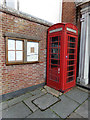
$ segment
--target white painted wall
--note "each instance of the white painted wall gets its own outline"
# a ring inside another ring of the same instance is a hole
[[[17,9],[17,0],[6,0],[6,4],[7,6],[12,8]]]
[[[6,6],[10,8],[17,9],[17,1],[19,1],[19,10],[23,12],[27,13],[31,15],[42,19],[55,24],[56,23],[61,22],[62,14],[62,0],[6,0]],[[0,4],[4,3],[4,0],[0,0]]]
[[[62,0],[19,0],[19,7],[20,9],[19,10],[21,11],[37,17],[53,23],[56,23],[61,22],[62,10]]]
[[[0,5],[2,5],[4,0],[0,0]]]

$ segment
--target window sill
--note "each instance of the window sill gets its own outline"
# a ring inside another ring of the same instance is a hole
[[[39,61],[35,61],[33,62],[27,62],[21,63],[23,62],[17,63],[6,63],[7,66],[12,65],[23,65],[28,64],[32,64],[41,63]]]

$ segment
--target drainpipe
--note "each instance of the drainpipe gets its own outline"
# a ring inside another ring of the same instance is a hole
[[[61,24],[62,20],[62,6],[63,0],[60,0],[60,4],[59,11],[59,21]]]
[[[19,0],[17,0],[17,10],[19,10]]]

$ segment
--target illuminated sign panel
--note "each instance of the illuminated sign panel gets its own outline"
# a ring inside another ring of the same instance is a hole
[[[76,30],[72,29],[67,27],[67,29],[68,31],[76,33]]]
[[[59,28],[49,31],[49,33],[58,32],[58,31],[62,31],[62,28]]]

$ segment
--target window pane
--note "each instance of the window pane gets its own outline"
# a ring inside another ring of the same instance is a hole
[[[58,59],[58,54],[51,54],[51,58],[54,58]]]
[[[67,80],[67,82],[70,82],[74,80],[74,77],[69,77]]]
[[[16,40],[16,50],[23,50],[23,42],[18,40]]]
[[[73,43],[69,43],[69,47],[74,48],[75,48],[75,44]]]
[[[54,42],[58,41],[58,36],[54,37],[52,37],[52,42]]]
[[[23,52],[21,51],[16,51],[16,61],[19,60],[23,60]]]
[[[68,70],[73,70],[74,68],[74,66],[70,66],[69,65]]]
[[[58,64],[58,60],[52,60],[51,58],[51,64]]]
[[[6,6],[10,7],[15,9],[17,0],[6,0]]]
[[[0,0],[0,5],[2,5],[4,1],[2,0]]]
[[[70,42],[75,42],[75,38],[74,37],[70,37]]]
[[[38,44],[40,43],[36,42],[27,42],[27,61],[38,61]]]
[[[54,42],[56,43],[52,43],[52,47],[58,47],[58,42]]]
[[[38,61],[38,55],[28,55],[27,57],[27,61]]]
[[[15,40],[8,39],[8,50],[15,50]]]
[[[38,43],[36,42],[27,42],[27,55],[29,55],[34,54],[32,55],[37,54],[38,54]],[[33,48],[33,53],[32,51]]]
[[[15,61],[15,51],[8,51],[8,61]]]
[[[69,61],[69,65],[73,65],[74,63],[74,61]]]
[[[74,59],[74,55],[69,55],[69,59]]]
[[[58,48],[52,48],[51,51],[52,49],[52,53],[58,53]]]

